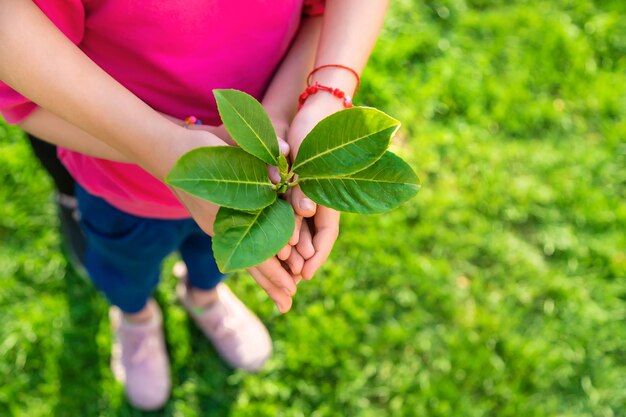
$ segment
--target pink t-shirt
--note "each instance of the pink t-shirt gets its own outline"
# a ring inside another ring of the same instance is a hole
[[[181,119],[193,114],[208,124],[218,125],[220,121],[212,90],[218,88],[237,88],[260,99],[298,29],[304,5],[308,14],[319,14],[323,9],[323,1],[284,0],[278,1],[260,0],[37,0],[35,2],[57,27],[99,66],[154,109]],[[138,216],[167,219],[176,219],[190,217],[186,210],[165,185],[136,165],[120,163],[87,156],[67,149],[59,148],[59,157],[75,179],[92,194],[100,196],[119,209]],[[0,82],[0,111],[8,122],[15,123],[27,117],[37,106]]]

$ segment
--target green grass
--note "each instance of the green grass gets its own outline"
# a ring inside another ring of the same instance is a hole
[[[404,122],[395,149],[415,165],[424,185],[417,198],[393,213],[371,217],[344,216],[341,236],[330,261],[314,281],[302,284],[292,312],[282,317],[250,278],[239,274],[229,282],[267,324],[275,340],[275,355],[264,372],[253,376],[226,368],[176,304],[169,264],[157,297],[164,307],[174,386],[173,396],[164,411],[145,415],[182,416],[562,416],[626,416],[626,51],[626,4],[621,0],[556,0],[552,1],[458,0],[424,1],[394,0],[382,37],[364,75],[360,102],[379,107]],[[19,130],[0,124],[0,416],[139,416],[128,404],[108,368],[110,338],[105,303],[90,285],[74,273],[61,253],[49,180],[36,164]]]

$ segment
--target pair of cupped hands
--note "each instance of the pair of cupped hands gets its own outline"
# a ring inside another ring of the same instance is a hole
[[[297,186],[289,189],[285,197],[293,206],[296,216],[294,232],[287,245],[281,249],[277,255],[247,270],[275,303],[281,313],[287,313],[292,305],[292,297],[296,294],[298,284],[302,279],[310,280],[327,259],[338,236],[340,213],[332,209],[317,205],[311,200]],[[310,100],[302,107],[290,123],[282,118],[275,116],[268,112],[279,139],[280,148],[290,161],[295,160],[300,144],[317,123],[334,112],[343,109],[342,102],[333,97],[320,96]],[[213,223],[218,208],[180,190],[174,189],[175,193],[202,229],[212,235]],[[189,133],[209,132],[218,137],[223,143],[212,142],[216,145],[236,145],[223,126],[191,125]],[[281,179],[276,168],[269,166],[268,171],[269,178],[277,184]]]

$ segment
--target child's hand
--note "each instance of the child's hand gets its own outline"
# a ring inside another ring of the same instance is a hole
[[[302,227],[298,230],[299,236],[291,241],[296,245],[301,256],[306,259],[301,271],[302,278],[311,279],[316,272],[327,259],[338,236],[340,213],[334,210],[323,206],[318,206],[304,194],[299,187],[293,187],[291,191],[291,201],[297,215],[307,218],[312,218],[307,222],[301,222],[308,227]],[[343,103],[334,96],[327,94],[319,94],[309,98],[295,117],[288,131],[287,140],[291,149],[291,161],[295,160],[300,145],[305,137],[319,121],[332,114],[343,109]],[[314,254],[309,253],[312,246]],[[289,259],[289,253],[285,259]]]
[[[223,124],[216,126],[205,124],[198,124],[200,125],[192,124],[187,127],[185,121],[176,118],[163,113],[159,113],[165,118],[181,126],[185,126],[190,130],[196,130],[209,132],[216,136],[220,139],[225,142],[224,145],[239,146],[232,138]],[[280,120],[271,120],[277,133],[279,145],[281,152],[288,156],[289,153],[289,145],[285,139],[287,132],[288,124]],[[278,175],[278,170],[273,171]],[[281,178],[278,176],[278,182]]]
[[[254,279],[265,291],[275,303],[279,311],[283,314],[289,311],[292,305],[292,298],[296,292],[296,278],[288,272],[282,265],[280,261],[274,256],[255,267],[249,268],[248,271]]]
[[[207,131],[217,136],[229,145],[234,146],[238,146],[236,142],[232,138],[223,124],[218,126],[204,125],[190,125],[188,128],[192,130],[200,130]],[[287,129],[287,125],[288,124],[272,120],[272,123],[277,133],[279,146],[280,149],[283,154],[288,155],[290,148],[286,140],[285,140]],[[270,166],[268,168],[268,174],[270,178],[275,184],[280,182],[280,176],[276,167]],[[177,121],[181,124],[185,122]]]
[[[275,303],[281,313],[286,313],[291,308],[292,302],[291,298],[296,292],[296,286],[294,276],[287,271],[276,257],[272,257],[259,265],[248,270],[255,280],[266,292]],[[209,235],[213,235],[213,225],[219,206],[193,196],[181,190],[172,187],[171,189],[201,228]],[[182,130],[181,134],[186,137],[186,143],[195,143],[199,146],[222,146],[227,144],[213,134],[209,134],[211,127],[203,129],[195,128]],[[191,150],[186,148],[185,152]]]
[[[300,223],[297,227],[297,242],[292,245],[291,243],[287,246],[290,252],[286,255],[284,249],[277,255],[279,259],[283,260],[288,267],[297,285],[303,278],[302,273],[306,261],[312,258],[315,253],[315,249],[313,245],[311,231],[312,227],[308,224],[313,222],[311,218],[303,218],[297,215],[297,219],[300,219]]]

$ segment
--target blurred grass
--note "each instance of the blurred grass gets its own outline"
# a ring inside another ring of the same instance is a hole
[[[404,122],[394,147],[415,165],[424,185],[417,198],[393,213],[370,217],[344,216],[341,236],[330,261],[314,282],[302,284],[292,312],[282,318],[247,276],[232,277],[231,285],[262,316],[275,338],[275,355],[265,372],[255,376],[226,368],[176,305],[173,295],[174,280],[167,271],[158,296],[165,309],[174,384],[173,398],[163,411],[146,415],[207,416],[626,416],[626,3],[620,0],[567,0],[545,1],[463,0],[436,1],[394,0],[381,38],[364,76],[360,103],[378,106]],[[143,416],[129,406],[108,370],[109,336],[105,304],[93,289],[72,271],[61,253],[49,180],[36,164],[19,130],[0,124],[0,312],[0,416]]]

